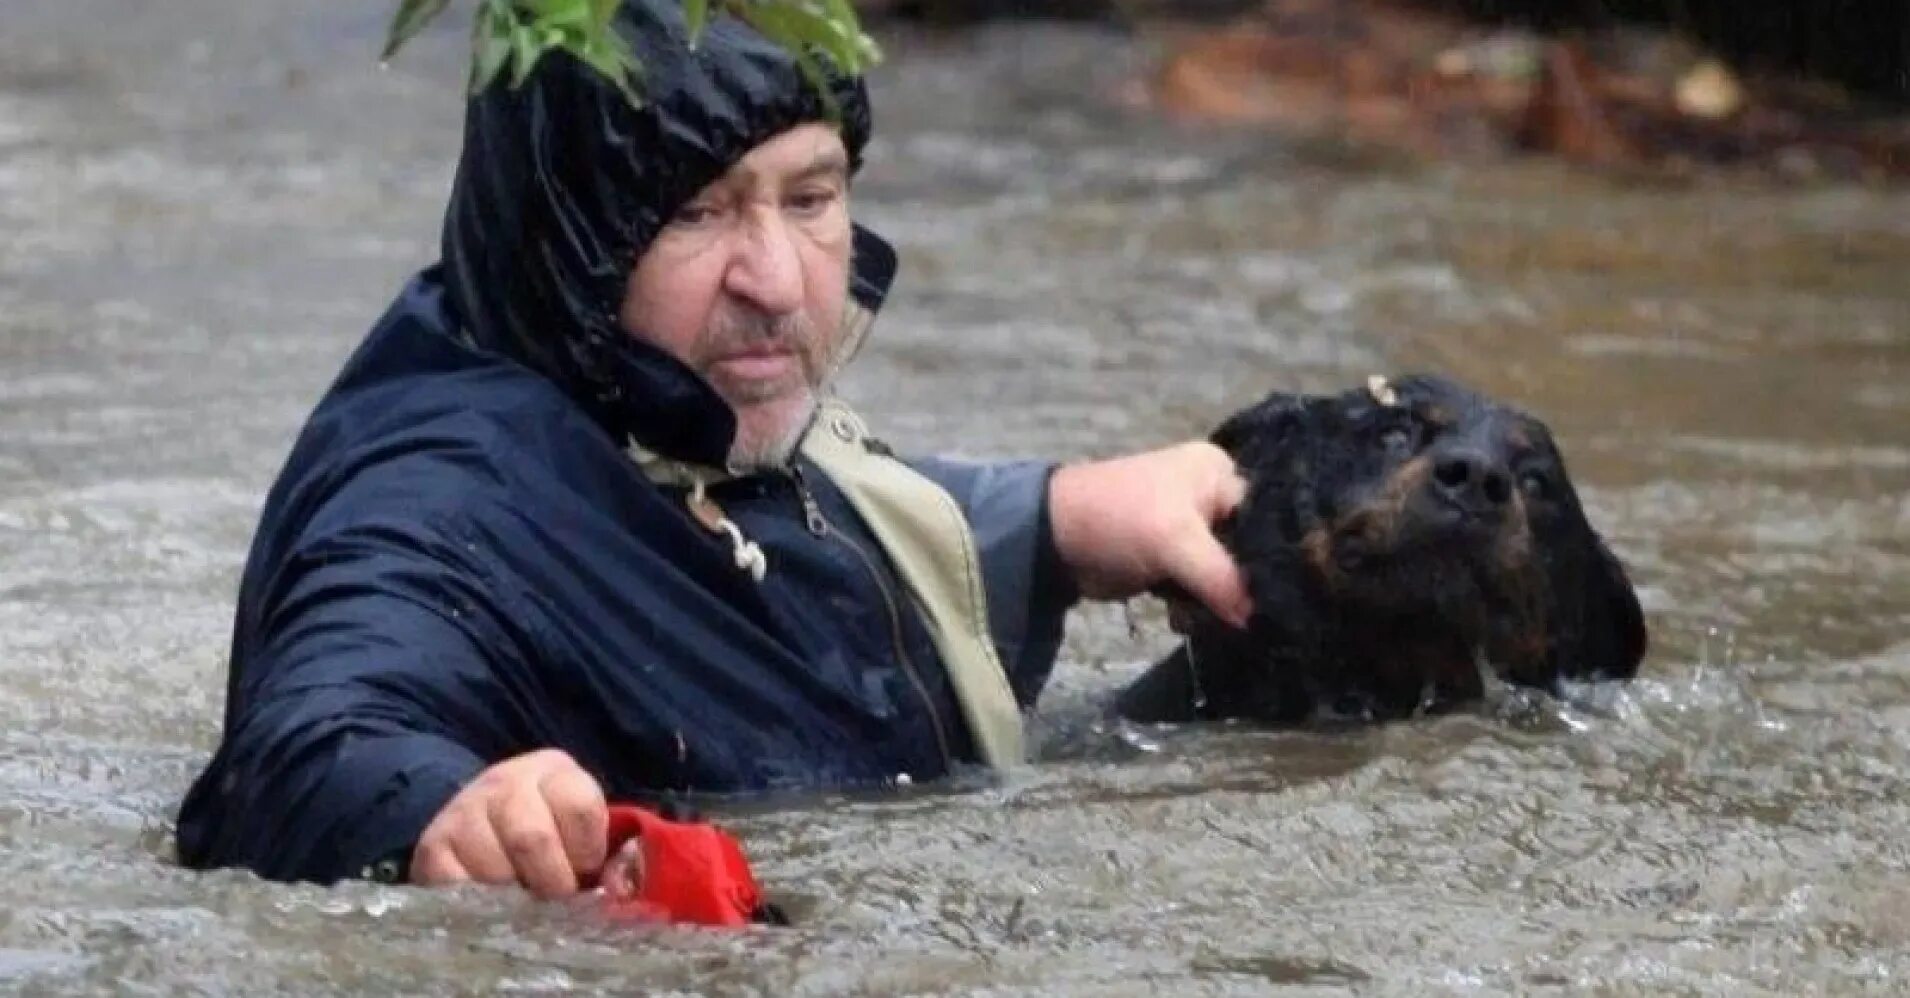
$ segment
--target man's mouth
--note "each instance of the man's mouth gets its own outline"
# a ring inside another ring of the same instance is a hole
[[[709,363],[712,373],[729,380],[741,382],[757,382],[778,380],[786,376],[800,364],[796,352],[786,349],[762,349],[741,351],[720,356]]]

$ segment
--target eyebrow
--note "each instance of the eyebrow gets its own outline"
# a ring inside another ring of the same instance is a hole
[[[794,185],[824,177],[847,179],[849,172],[849,160],[842,150],[826,149],[816,153],[810,162],[787,177],[785,184]],[[711,189],[721,189],[737,185],[748,187],[760,183],[761,177],[758,171],[745,164],[739,164],[711,185]]]
[[[811,163],[797,171],[789,179],[789,183],[799,183],[827,176],[847,177],[849,170],[848,159],[842,152],[835,150],[825,150],[817,155]]]

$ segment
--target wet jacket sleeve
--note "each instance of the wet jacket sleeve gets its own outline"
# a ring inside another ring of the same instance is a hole
[[[1051,673],[1062,640],[1065,615],[1080,596],[1054,545],[1047,501],[1049,480],[1056,466],[1038,461],[983,463],[934,458],[911,458],[907,463],[949,492],[965,512],[979,549],[992,636],[1021,708],[1031,708]]]
[[[329,882],[348,877],[400,880],[415,841],[442,806],[491,759],[510,753],[510,675],[523,672],[495,598],[457,546],[414,524],[363,525],[299,546],[296,554],[278,561],[256,615],[248,648],[239,649],[224,744],[182,807],[179,832],[182,860],[195,867],[244,866],[272,879]]]

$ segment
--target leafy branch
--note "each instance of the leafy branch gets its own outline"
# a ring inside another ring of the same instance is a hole
[[[564,51],[614,82],[634,104],[641,102],[636,83],[643,70],[628,43],[611,28],[620,0],[479,0],[472,35],[473,54],[468,86],[473,94],[489,86],[508,69],[511,87],[520,87],[547,52]],[[850,0],[682,0],[693,48],[714,13],[729,12],[790,53],[811,85],[823,90],[826,60],[841,75],[859,75],[881,58],[874,41],[862,31]],[[400,0],[381,58],[387,61],[449,7],[451,0]]]

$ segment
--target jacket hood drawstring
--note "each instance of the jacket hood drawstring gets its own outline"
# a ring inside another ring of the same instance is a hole
[[[755,582],[760,583],[765,579],[768,567],[767,556],[759,544],[747,538],[716,502],[707,496],[707,479],[699,474],[694,479],[692,487],[686,498],[686,504],[693,517],[707,530],[725,535],[731,544],[734,563],[738,569],[747,573]]]

